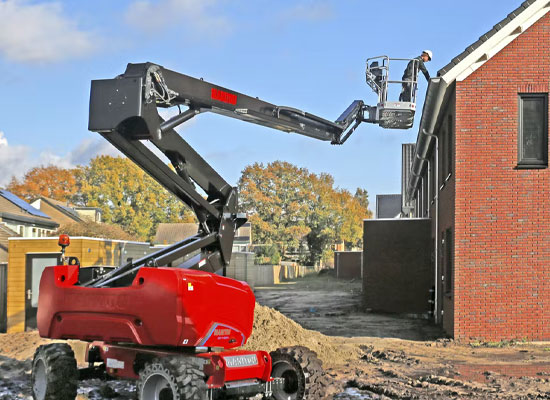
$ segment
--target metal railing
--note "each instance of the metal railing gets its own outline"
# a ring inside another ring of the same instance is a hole
[[[419,63],[419,59],[393,58],[384,55],[375,57],[368,58],[366,62],[366,82],[378,96],[378,103],[386,103],[388,100],[389,89],[394,85],[401,85],[401,90],[399,98],[391,101],[398,101],[403,102],[416,103]],[[406,64],[405,71],[411,69],[412,78],[407,80],[394,80],[390,79],[390,63],[400,62]]]

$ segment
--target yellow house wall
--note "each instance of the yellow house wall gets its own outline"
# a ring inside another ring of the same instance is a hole
[[[26,267],[26,254],[31,253],[59,253],[58,238],[24,239],[9,239],[8,254],[7,310],[7,326],[8,333],[25,331],[25,289]],[[97,265],[112,266],[117,266],[125,262],[128,257],[132,257],[136,260],[153,251],[148,243],[126,242],[100,239],[80,238],[71,238],[71,244],[66,251],[67,256],[78,257],[82,267]]]

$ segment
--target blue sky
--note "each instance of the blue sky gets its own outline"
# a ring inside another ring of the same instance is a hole
[[[459,1],[350,0],[346,1],[178,0],[137,1],[133,0],[53,1],[0,0],[0,187],[13,175],[20,176],[32,166],[51,164],[67,167],[86,163],[97,154],[117,154],[98,134],[87,132],[90,79],[111,78],[123,72],[127,63],[150,61],[185,74],[191,75],[276,104],[296,107],[334,121],[355,98],[373,105],[377,100],[364,81],[364,64],[368,57],[385,54],[395,57],[415,57],[424,47],[434,51],[434,60],[426,65],[432,75],[520,4],[521,0]],[[243,168],[250,163],[285,160],[316,172],[327,172],[333,175],[338,186],[352,190],[360,186],[368,190],[373,209],[375,194],[400,192],[401,144],[416,141],[419,112],[413,129],[406,131],[385,130],[364,123],[342,147],[294,134],[288,134],[216,115],[201,115],[180,132],[232,185],[236,183]],[[421,77],[418,106],[420,111],[427,83]]]

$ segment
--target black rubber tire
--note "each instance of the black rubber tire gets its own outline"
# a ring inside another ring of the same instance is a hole
[[[277,349],[270,353],[272,360],[272,377],[281,377],[285,378],[285,386],[282,392],[273,392],[272,399],[279,400],[318,400],[324,398],[327,385],[327,381],[321,362],[318,358],[316,353],[305,347],[301,346],[296,346]]]
[[[137,387],[138,400],[162,400],[166,399],[177,400],[206,400],[207,386],[205,382],[205,375],[203,371],[203,360],[194,357],[174,356],[167,356],[169,357],[156,358],[146,364],[139,374],[140,378]],[[155,390],[156,381],[168,385],[161,393],[152,394]]]
[[[78,385],[78,372],[76,360],[73,351],[69,345],[65,343],[52,343],[54,344],[43,345],[37,348],[33,358],[31,380],[33,399],[38,400],[73,400],[76,398]]]

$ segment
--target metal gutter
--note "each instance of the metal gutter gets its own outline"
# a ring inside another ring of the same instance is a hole
[[[432,141],[436,141],[434,149],[435,153],[434,167],[435,173],[435,193],[431,194],[435,203],[434,264],[434,320],[437,325],[439,322],[439,306],[438,302],[439,290],[439,250],[438,248],[439,228],[439,159],[438,154],[439,150],[438,141],[438,136],[434,132],[444,99],[449,86],[446,81],[439,77],[430,80],[424,105],[415,150],[414,159],[408,184],[406,196],[408,202],[411,202],[422,178],[421,173],[424,167],[429,161],[428,154]]]
[[[406,202],[411,202],[414,198],[414,194],[418,187],[421,177],[421,173],[427,161],[429,148],[433,139],[430,135],[433,135],[436,124],[446,91],[449,85],[440,77],[431,79],[428,86],[426,98],[424,103],[417,141],[415,147],[415,152],[413,164],[411,169],[411,173],[407,187],[406,198]]]
[[[469,46],[460,54],[451,60],[451,62],[439,70],[438,77],[430,80],[423,109],[421,123],[415,149],[415,157],[408,183],[405,197],[407,202],[413,201],[421,177],[419,176],[426,163],[427,153],[432,141],[429,135],[433,134],[445,93],[450,85],[456,81],[461,81],[465,79],[474,71],[486,62],[543,16],[550,11],[550,0],[525,0],[522,4],[494,26],[477,41]]]

